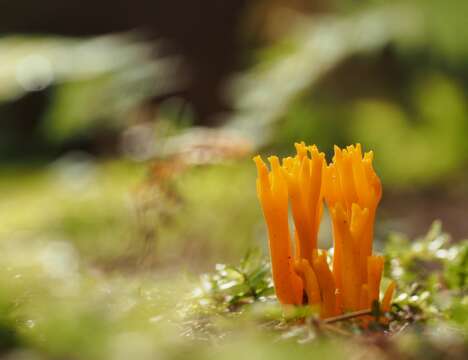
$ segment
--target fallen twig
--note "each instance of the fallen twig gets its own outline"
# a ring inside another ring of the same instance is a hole
[[[323,320],[324,323],[329,324],[354,318],[367,315],[372,315],[372,311],[371,309],[367,309],[365,310],[360,310],[358,311],[345,314],[334,317],[326,318],[328,319]]]

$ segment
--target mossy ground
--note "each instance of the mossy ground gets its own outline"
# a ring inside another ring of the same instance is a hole
[[[121,162],[96,163],[82,161],[78,163],[59,163],[42,170],[25,170],[18,167],[3,170],[0,177],[2,183],[0,261],[0,346],[4,357],[26,359],[103,359],[154,358],[185,359],[292,358],[399,358],[464,359],[468,350],[468,296],[467,291],[468,241],[453,241],[436,222],[426,235],[414,240],[401,235],[390,235],[381,245],[386,258],[386,277],[397,281],[398,287],[391,313],[386,315],[389,323],[373,322],[365,329],[356,318],[328,323],[319,320],[313,308],[281,308],[274,297],[266,248],[265,234],[253,187],[255,175],[251,166],[245,162],[192,169],[164,186],[146,183],[143,167]]]

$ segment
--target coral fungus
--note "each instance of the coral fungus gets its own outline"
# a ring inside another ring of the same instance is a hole
[[[276,156],[269,157],[270,171],[259,155],[254,158],[258,170],[257,191],[268,229],[273,278],[278,299],[282,304],[308,304],[320,307],[321,318],[327,318],[348,312],[372,308],[372,303],[380,300],[380,285],[384,264],[384,257],[372,254],[373,228],[376,211],[382,192],[381,183],[372,166],[373,153],[369,152],[363,155],[359,144],[342,149],[335,147],[333,161],[327,165],[324,154],[319,151],[316,146],[307,146],[303,143],[295,143],[297,156],[284,158],[281,162]],[[329,210],[332,221],[333,233],[333,260],[330,268],[326,251],[317,248],[317,236],[320,224],[324,199]],[[381,310],[388,312],[395,284],[391,283],[382,299]],[[291,209],[294,226],[294,235],[290,235],[289,218],[289,208]],[[294,237],[294,247],[291,240]]]

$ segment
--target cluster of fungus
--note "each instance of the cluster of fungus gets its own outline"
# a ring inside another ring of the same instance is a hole
[[[372,166],[373,152],[368,152],[363,155],[359,144],[342,149],[335,147],[333,161],[327,165],[324,154],[314,146],[307,146],[303,143],[295,143],[297,155],[280,160],[275,156],[269,157],[270,171],[259,155],[254,158],[258,170],[257,191],[268,229],[273,278],[277,297],[282,304],[319,306],[321,318],[329,318],[349,312],[370,309],[376,301],[380,304],[380,310],[384,312],[389,310],[395,284],[391,282],[380,302],[380,286],[384,264],[384,257],[372,253],[373,231],[376,210],[382,194],[381,183]],[[333,236],[333,260],[329,266],[327,251],[318,249],[317,238],[325,199],[332,220]],[[291,209],[294,226],[294,235],[290,236],[289,209]]]

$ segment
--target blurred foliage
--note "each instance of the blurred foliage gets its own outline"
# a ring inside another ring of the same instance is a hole
[[[14,101],[30,93],[51,88],[49,103],[46,111],[43,115],[42,132],[48,141],[59,144],[78,137],[89,136],[97,128],[122,129],[129,117],[129,112],[150,98],[178,89],[185,80],[182,75],[175,78],[174,74],[181,71],[179,59],[162,54],[160,43],[151,43],[136,34],[127,33],[82,39],[59,37],[33,36],[8,36],[0,38],[0,83],[0,104]]]
[[[332,149],[333,143],[346,144],[356,141],[363,143],[367,149],[373,149],[376,155],[376,166],[384,182],[395,186],[426,185],[439,182],[464,167],[468,159],[468,150],[465,139],[468,129],[468,111],[465,93],[459,84],[449,77],[440,74],[428,73],[419,75],[409,90],[409,104],[404,104],[380,98],[366,97],[341,103],[329,97],[318,100],[303,97],[294,102],[282,121],[277,125],[275,146],[285,149],[300,135],[300,139],[311,143],[315,143],[326,149]]]
[[[463,14],[468,11],[468,4],[464,1],[454,0],[450,0],[442,2],[437,0],[413,0],[420,10],[422,14],[426,19],[425,41],[424,45],[439,61],[458,66],[467,66],[468,44],[464,39],[468,38],[468,28],[466,25],[466,20]]]
[[[289,4],[280,0],[257,7],[266,13],[267,28],[280,28],[265,48],[252,51],[253,64],[231,84],[231,94],[234,110],[225,127],[239,129],[258,146],[271,146],[281,149],[300,138],[330,148],[333,143],[343,144],[358,142],[377,151],[377,166],[386,183],[397,186],[424,185],[439,182],[466,166],[468,150],[462,135],[468,132],[466,98],[468,84],[466,79],[467,27],[463,15],[468,9],[465,1],[412,0],[389,3],[378,1],[353,2],[340,0],[329,5],[327,13],[310,16],[293,12],[309,9],[309,5],[299,2]],[[49,104],[42,118],[42,133],[49,142],[56,144],[91,136],[98,129],[124,129],[129,123],[154,120],[154,113],[143,114],[141,107],[149,99],[181,88],[187,79],[178,59],[163,55],[158,43],[152,44],[133,33],[84,39],[45,37],[8,36],[0,39],[0,51],[5,55],[0,58],[0,100],[11,101],[34,91],[49,89]],[[350,58],[364,64],[364,70],[350,89],[343,76],[354,72],[353,66],[334,74]],[[394,84],[372,82],[375,76],[393,78]],[[365,69],[374,66],[379,67],[377,73],[366,74]],[[281,14],[292,22],[286,26],[281,23]],[[169,115],[177,123],[180,109],[178,105],[176,114]],[[331,88],[325,83],[328,77],[336,84]],[[9,143],[8,135],[3,135],[3,146]],[[163,118],[166,106],[161,104]]]
[[[468,28],[462,14],[467,11],[466,2],[454,0],[445,2],[416,0],[388,3],[377,1],[357,2],[337,1],[338,12],[310,17],[296,15],[295,26],[289,27],[279,39],[257,53],[256,65],[234,82],[232,93],[237,111],[228,125],[243,129],[257,144],[282,150],[298,139],[330,149],[335,144],[344,145],[357,142],[376,152],[376,165],[385,183],[400,187],[435,184],[465,168],[467,161],[467,149],[464,137],[468,130],[466,62]]]
[[[233,84],[231,92],[236,112],[230,120],[229,126],[241,129],[260,145],[270,142],[273,138],[272,125],[286,113],[292,101],[309,88],[316,85],[319,80],[341,62],[351,56],[369,54],[373,53],[394,42],[411,43],[419,41],[423,27],[423,23],[417,8],[411,4],[398,2],[391,5],[369,7],[361,11],[345,15],[332,15],[302,19],[276,44],[272,44],[273,48],[280,46],[279,51],[269,50],[264,53],[266,66],[262,66],[262,56],[259,64],[240,76]]]
[[[382,169],[382,177],[390,183],[401,185],[410,183],[417,184],[425,184],[437,182],[454,172],[468,160],[467,153],[468,148],[464,139],[464,134],[468,133],[468,109],[466,105],[466,97],[460,87],[452,79],[439,75],[430,74],[422,77],[415,82],[410,94],[411,102],[411,111],[404,111],[401,106],[383,101],[362,101],[356,105],[351,124],[351,133],[353,138],[360,139],[379,154],[377,161],[378,166]],[[399,166],[394,166],[397,158]]]

